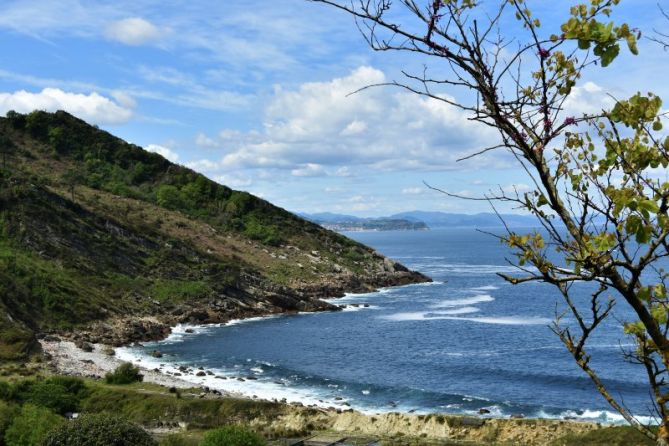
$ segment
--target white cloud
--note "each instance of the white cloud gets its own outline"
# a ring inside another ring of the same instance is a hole
[[[519,184],[511,184],[504,186],[501,187],[501,188],[503,192],[513,194],[517,193],[522,195],[524,193],[533,190],[533,188],[526,184],[522,183],[517,183]]]
[[[344,177],[349,177],[353,175],[353,173],[350,168],[351,167],[345,166],[343,166],[338,168],[335,172],[335,176]]]
[[[178,154],[172,150],[166,147],[159,145],[151,144],[147,146],[146,145],[145,150],[159,154],[168,160],[172,162],[177,162],[179,158]]]
[[[219,143],[205,134],[204,133],[200,133],[196,136],[195,141],[196,145],[207,148],[214,148],[219,146]]]
[[[299,177],[309,177],[324,176],[326,173],[321,165],[310,163],[308,163],[300,167],[292,170],[291,171],[291,175]]]
[[[223,175],[217,176],[213,179],[220,184],[222,184],[231,188],[245,188],[253,184],[253,180],[251,178],[240,175],[231,174],[227,175]]]
[[[422,194],[425,190],[425,188],[416,187],[412,187],[410,188],[406,188],[402,190],[402,194],[409,195],[417,195]]]
[[[344,136],[350,136],[359,134],[364,132],[367,128],[367,124],[363,121],[353,120],[342,130],[341,135]]]
[[[446,103],[393,89],[372,88],[353,95],[351,93],[363,87],[387,81],[384,73],[372,67],[362,66],[344,77],[325,82],[310,82],[290,90],[277,87],[265,110],[264,131],[260,133],[227,132],[219,136],[226,138],[227,153],[220,162],[220,169],[257,168],[273,168],[288,169],[295,175],[310,175],[322,173],[304,167],[310,165],[332,167],[336,176],[349,176],[350,171],[347,165],[367,166],[377,170],[440,170],[478,166],[490,167],[500,163],[495,155],[485,154],[475,161],[456,165],[456,159],[497,141],[497,132],[470,120],[464,112]]]
[[[137,107],[137,103],[133,97],[128,93],[124,91],[120,90],[115,90],[111,92],[111,95],[121,106],[132,109]]]
[[[206,159],[199,160],[193,161],[186,163],[187,167],[196,171],[201,172],[212,172],[220,169],[220,163]]]
[[[159,28],[145,19],[138,17],[132,17],[113,22],[107,27],[106,32],[107,38],[114,40],[127,45],[137,46],[158,41],[162,37],[170,31]]]
[[[12,93],[0,93],[0,113],[4,114],[11,109],[23,113],[31,112],[35,110],[42,110],[52,112],[59,110],[64,110],[90,123],[97,124],[120,124],[129,121],[133,115],[132,107],[125,106],[95,92],[88,94],[73,93],[54,88],[46,88],[37,94],[23,90]]]
[[[615,100],[601,87],[593,82],[589,81],[580,86],[574,87],[570,95],[565,101],[563,115],[579,117],[585,114],[596,114],[611,108],[615,105]]]

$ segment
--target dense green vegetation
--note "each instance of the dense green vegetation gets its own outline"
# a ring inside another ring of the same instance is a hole
[[[92,414],[83,416],[66,424],[62,424],[48,433],[45,438],[43,446],[157,446],[157,442],[142,428],[121,418],[107,414]]]
[[[29,404],[24,404],[13,419],[5,432],[4,440],[7,446],[41,446],[48,433],[65,422],[65,419],[46,408]]]
[[[157,204],[168,209],[177,210],[229,229],[240,231],[252,238],[272,244],[277,244],[299,231],[318,232],[318,228],[289,213],[245,192],[235,191],[220,185],[189,169],[171,163],[158,154],[148,152],[135,145],[129,144],[81,121],[64,112],[58,112],[54,114],[37,111],[26,115],[9,113],[1,128],[7,133],[26,133],[43,144],[44,155],[60,160],[70,160],[75,162],[77,168],[65,170],[59,179],[73,189],[81,185],[110,192],[116,195],[138,199]]]
[[[117,367],[113,372],[110,372],[105,375],[105,382],[108,384],[122,385],[123,384],[130,384],[136,382],[141,382],[144,376],[140,374],[140,369],[132,364],[133,363],[126,362]]]

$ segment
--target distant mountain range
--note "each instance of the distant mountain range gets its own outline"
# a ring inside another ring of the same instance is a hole
[[[371,218],[358,217],[350,215],[330,213],[299,214],[303,217],[330,229],[341,231],[368,230],[423,230],[431,228],[478,227],[499,227],[503,225],[500,217],[493,213],[462,214],[433,211],[410,211],[391,215],[387,217]],[[535,217],[526,215],[510,214],[501,214],[504,223],[511,227],[532,227],[538,224]]]

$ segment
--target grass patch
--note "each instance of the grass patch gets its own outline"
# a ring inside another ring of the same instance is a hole
[[[642,435],[638,431],[631,427],[627,426],[611,426],[589,432],[582,435],[571,434],[555,440],[548,446],[647,446],[655,445],[655,442]]]

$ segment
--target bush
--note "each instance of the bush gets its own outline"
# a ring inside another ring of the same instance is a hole
[[[55,414],[48,409],[30,404],[25,404],[19,413],[13,419],[7,430],[4,437],[6,446],[41,446],[44,440],[49,432],[63,423],[65,419]]]
[[[23,397],[26,402],[39,406],[45,407],[61,415],[71,412],[75,412],[78,408],[80,400],[76,395],[70,393],[67,388],[61,385],[49,382],[38,382],[31,387],[29,391]]]
[[[5,433],[7,429],[18,412],[18,408],[16,405],[12,404],[2,401],[0,401],[0,446],[5,446],[4,437]]]
[[[7,401],[12,399],[13,397],[13,393],[11,385],[8,382],[4,381],[0,381],[0,400],[3,400]]]
[[[156,446],[157,444],[150,435],[139,426],[122,419],[102,413],[102,414],[87,415],[62,425],[48,434],[43,444],[45,446]]]
[[[106,383],[119,385],[126,384],[130,384],[136,382],[141,382],[143,379],[143,375],[139,373],[140,369],[134,366],[130,363],[126,362],[117,367],[114,372],[110,372],[105,375],[105,379]]]
[[[262,446],[266,445],[265,440],[257,434],[241,426],[235,425],[231,425],[210,431],[205,434],[204,439],[200,446]]]
[[[80,378],[68,376],[54,376],[45,380],[46,383],[54,384],[59,385],[63,387],[71,394],[81,398],[85,397],[88,393],[88,389],[84,381]]]

